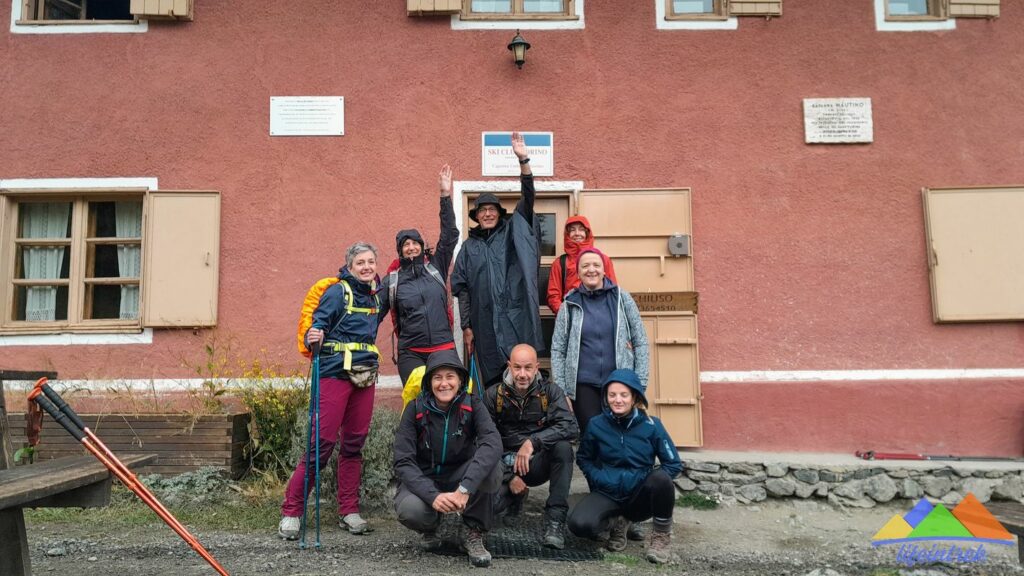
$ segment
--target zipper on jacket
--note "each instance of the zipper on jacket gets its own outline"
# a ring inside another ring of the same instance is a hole
[[[445,463],[446,459],[447,442],[448,438],[449,418],[450,413],[445,415],[445,423],[443,437],[441,460],[440,464],[437,465],[436,470],[436,474],[441,474],[441,469]]]

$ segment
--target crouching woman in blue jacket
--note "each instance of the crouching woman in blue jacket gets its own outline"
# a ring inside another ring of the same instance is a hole
[[[646,413],[647,403],[644,386],[636,373],[629,369],[616,369],[608,376],[602,387],[604,412],[590,421],[577,453],[577,464],[587,479],[591,492],[578,503],[567,520],[571,532],[580,537],[606,541],[606,549],[617,552],[626,548],[626,534],[632,522],[639,522],[653,517],[653,528],[645,557],[653,563],[666,563],[669,559],[675,493],[672,479],[682,471],[682,465],[674,444],[660,420]],[[660,467],[655,466],[655,457],[660,461]]]

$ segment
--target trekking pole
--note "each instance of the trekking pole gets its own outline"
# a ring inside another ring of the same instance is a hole
[[[78,416],[55,391],[46,384],[46,377],[38,381],[29,398],[45,411],[70,434],[77,440],[120,481],[142,499],[153,511],[222,576],[229,576],[227,572],[198,541],[152,494],[137,478],[84,424]],[[55,404],[51,399],[56,399],[59,404]]]
[[[301,521],[299,546],[301,550],[307,548],[306,537],[309,492],[308,488],[309,474],[309,456],[314,447],[316,452],[315,461],[314,477],[316,485],[315,519],[317,532],[316,537],[315,548],[320,549],[319,496],[319,395],[320,378],[319,373],[319,358],[321,346],[320,342],[311,344],[310,349],[312,356],[310,379],[310,397],[308,413],[309,417],[307,428],[307,436],[303,485],[303,512]],[[314,420],[316,422],[314,437]]]
[[[865,460],[905,460],[928,461],[1002,461],[1017,462],[1024,461],[1024,458],[1016,457],[984,456],[931,455],[927,454],[907,453],[887,453],[871,451],[856,451],[855,456]]]
[[[74,425],[81,429],[90,442],[97,448],[128,478],[128,482],[124,482],[128,488],[134,491],[152,508],[166,516],[173,523],[172,528],[176,526],[187,533],[186,529],[155,496],[113,453],[84,422],[77,414],[63,399],[60,395],[49,386],[46,379],[42,378],[36,384],[30,397],[30,401],[40,393],[44,394],[60,412],[64,414]],[[196,540],[189,532],[188,536],[192,540]],[[186,538],[186,542],[192,543]]]

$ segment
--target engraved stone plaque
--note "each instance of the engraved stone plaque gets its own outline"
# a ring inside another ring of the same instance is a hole
[[[873,143],[873,128],[872,107],[871,98],[807,98],[803,100],[804,113],[805,143]]]

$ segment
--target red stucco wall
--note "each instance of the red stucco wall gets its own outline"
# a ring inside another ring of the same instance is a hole
[[[338,267],[343,245],[365,238],[383,247],[385,265],[394,255],[393,234],[414,225],[436,238],[436,169],[451,161],[458,179],[480,180],[480,131],[517,129],[555,132],[557,180],[583,180],[588,187],[692,187],[696,286],[701,295],[700,346],[702,371],[1024,367],[1024,324],[1004,323],[936,326],[931,319],[920,187],[1024,183],[1024,13],[1011,1],[997,20],[959,20],[953,32],[886,33],[875,31],[872,1],[787,2],[783,18],[741,18],[738,31],[656,31],[653,1],[586,3],[586,30],[523,32],[532,45],[525,68],[516,70],[505,47],[513,31],[453,31],[447,18],[407,18],[403,2],[314,2],[300,9],[284,2],[198,2],[195,23],[151,23],[147,34],[0,35],[0,178],[156,176],[162,189],[214,189],[222,192],[221,281],[217,341],[232,342],[237,356],[297,364],[293,341],[298,304],[307,286]],[[823,415],[854,403],[866,410],[934,397],[938,414],[951,415],[972,397],[1021,421],[1022,381],[905,384],[708,385],[704,412],[707,446],[847,450],[861,422],[841,425]],[[202,357],[210,332],[158,331],[151,346],[0,347],[0,367],[57,369],[65,378],[184,377]],[[874,144],[839,146],[803,144],[802,97],[871,97],[874,111]],[[269,138],[268,98],[281,95],[344,95],[347,135],[340,138]],[[1020,451],[1020,423],[972,434],[992,422],[980,411],[977,420],[944,420],[943,443],[928,443],[924,421],[899,434],[900,446]],[[786,414],[790,426],[829,422],[837,430],[790,442],[754,423],[770,412]],[[10,2],[0,3],[0,21],[9,22]]]

